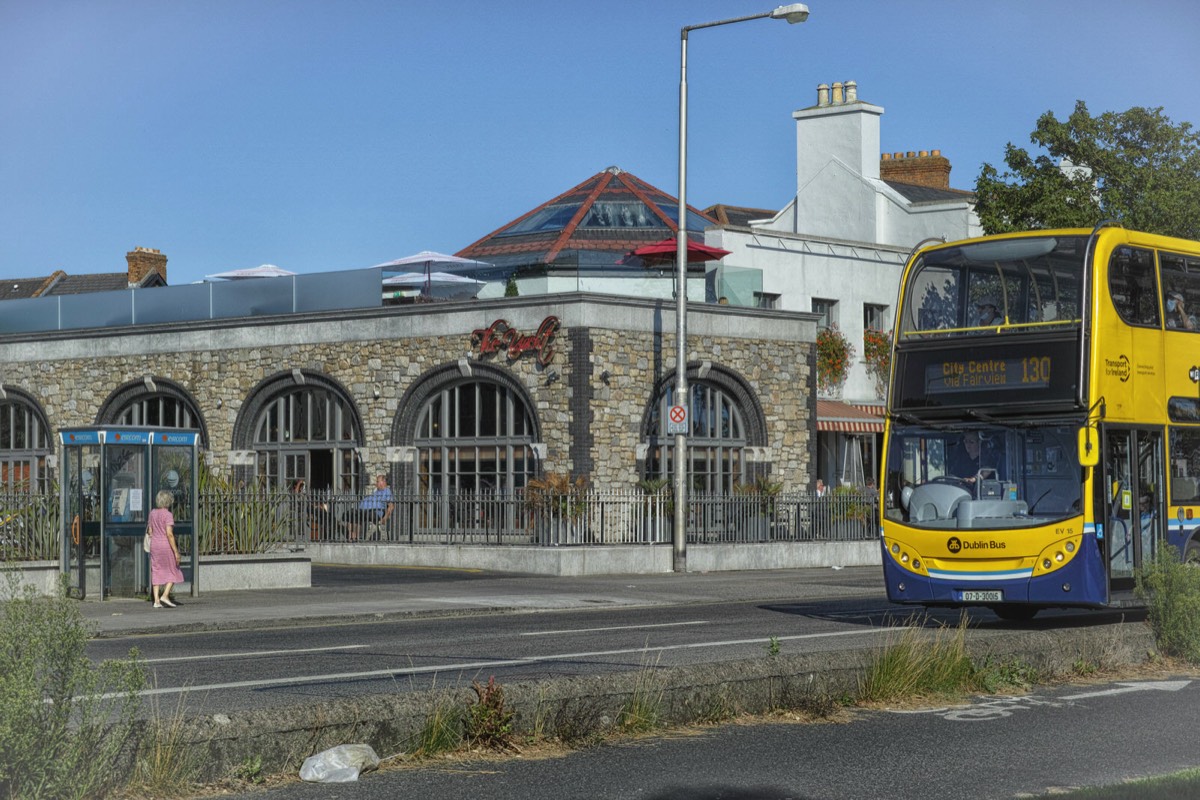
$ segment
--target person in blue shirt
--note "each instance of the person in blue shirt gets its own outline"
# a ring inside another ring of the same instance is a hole
[[[353,541],[358,539],[361,528],[377,523],[385,527],[394,509],[394,502],[392,492],[388,484],[388,479],[386,475],[380,474],[376,477],[375,490],[360,501],[358,507],[347,514],[346,520],[347,534],[349,540]]]

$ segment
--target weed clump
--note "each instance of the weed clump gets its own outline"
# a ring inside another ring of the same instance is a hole
[[[515,749],[512,739],[515,712],[506,708],[503,688],[495,682],[495,677],[491,676],[485,686],[476,681],[471,682],[477,698],[474,703],[469,704],[464,718],[465,736],[468,745],[504,751]]]
[[[1143,567],[1137,578],[1137,594],[1147,605],[1149,622],[1159,649],[1163,654],[1180,658],[1192,663],[1200,663],[1200,569],[1181,561],[1174,547],[1163,547],[1152,561]]]

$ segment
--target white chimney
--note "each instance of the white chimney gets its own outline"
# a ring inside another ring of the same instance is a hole
[[[864,179],[878,179],[880,175],[880,119],[885,109],[858,100],[856,82],[834,82],[832,98],[830,104],[822,104],[823,90],[828,88],[825,83],[818,86],[818,105],[795,111],[797,143],[797,189],[802,189],[835,160]],[[848,87],[848,96],[842,93]]]

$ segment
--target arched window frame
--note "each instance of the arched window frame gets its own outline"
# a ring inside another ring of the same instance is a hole
[[[0,494],[23,493],[44,494],[50,490],[50,476],[47,461],[54,451],[50,428],[43,409],[30,393],[4,386],[0,394]]]
[[[747,382],[731,370],[712,364],[693,363],[688,365],[689,416],[690,428],[687,441],[690,491],[709,494],[729,494],[735,484],[749,481],[752,477],[748,456],[751,448],[765,447],[767,440],[766,420],[759,400]],[[675,436],[666,432],[666,411],[674,404],[675,376],[673,370],[659,381],[647,406],[641,427],[645,456],[639,465],[639,472],[647,479],[669,478],[673,475]]]
[[[96,418],[96,425],[127,425],[156,428],[182,428],[199,430],[201,446],[208,448],[208,434],[205,419],[192,395],[181,385],[171,380],[156,376],[152,376],[127,382],[112,392],[99,408]]]
[[[415,382],[404,395],[392,431],[393,444],[410,449],[413,456],[404,480],[410,490],[418,492],[497,491],[508,492],[523,489],[527,480],[538,473],[537,459],[541,432],[535,406],[526,388],[508,372],[472,361],[467,365],[447,364],[432,369]],[[452,414],[454,402],[471,401],[472,411],[463,408]],[[454,426],[471,423],[474,429],[468,433]],[[464,472],[462,465],[476,465]],[[490,469],[482,467],[490,461],[494,464]]]
[[[279,489],[288,488],[295,480],[303,479],[310,488],[329,489],[337,493],[358,494],[367,484],[366,468],[358,454],[363,444],[363,427],[359,410],[348,391],[335,380],[312,371],[296,370],[267,377],[252,390],[235,423],[233,443],[235,448],[255,453],[253,468],[239,470],[239,480]],[[311,474],[313,452],[330,452],[328,486],[320,485]]]

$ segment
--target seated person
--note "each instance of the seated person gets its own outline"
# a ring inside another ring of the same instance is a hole
[[[975,484],[981,469],[986,470],[985,477],[999,478],[1003,460],[997,451],[981,439],[980,431],[969,430],[964,433],[957,446],[951,448],[947,453],[946,464],[947,475],[957,478],[967,484]]]
[[[1184,297],[1180,291],[1170,291],[1166,299],[1166,322],[1168,328],[1195,330],[1195,322],[1186,311]]]
[[[361,528],[367,525],[376,524],[386,525],[394,509],[393,497],[386,474],[379,474],[376,479],[376,487],[374,491],[363,498],[356,509],[347,512],[343,521],[346,525],[348,538],[352,541],[357,540]]]
[[[973,324],[977,326],[983,326],[1000,325],[1004,323],[1004,318],[996,304],[990,300],[984,300],[975,304],[977,314]]]

